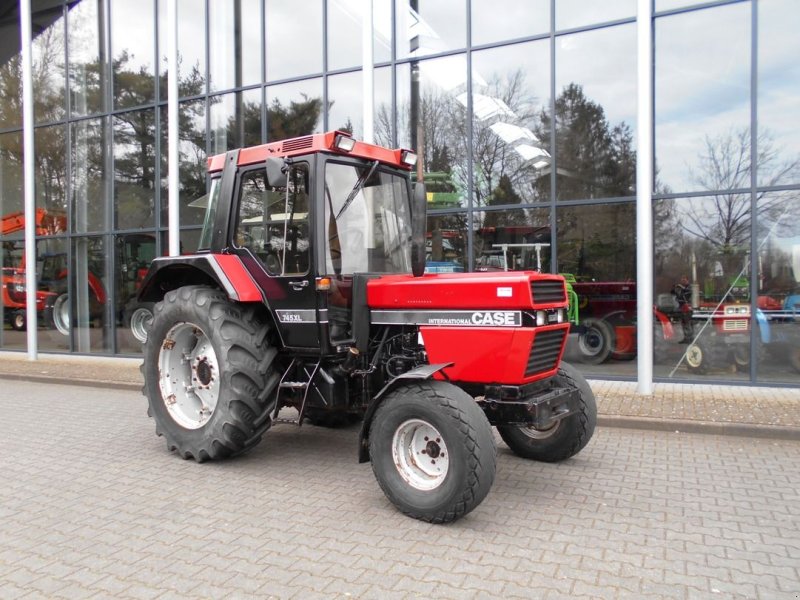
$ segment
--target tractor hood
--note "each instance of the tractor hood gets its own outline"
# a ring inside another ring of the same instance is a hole
[[[565,308],[568,304],[563,276],[546,275],[533,271],[520,272],[430,274],[417,277],[410,275],[388,275],[369,280],[367,287],[367,304],[372,309],[498,309]]]

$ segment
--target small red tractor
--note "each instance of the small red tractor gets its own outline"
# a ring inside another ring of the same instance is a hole
[[[588,384],[575,368],[560,362],[569,328],[564,278],[535,272],[425,274],[426,197],[424,184],[410,181],[417,156],[409,150],[392,150],[361,142],[342,132],[329,132],[233,151],[209,159],[210,186],[204,226],[197,254],[154,259],[140,290],[139,302],[156,304],[144,348],[144,390],[158,435],[165,437],[168,449],[200,462],[234,456],[253,448],[275,422],[333,426],[361,421],[358,462],[371,462],[375,477],[389,500],[406,515],[436,523],[452,522],[474,509],[487,495],[495,477],[496,451],[492,425],[514,453],[525,458],[551,462],[571,458],[589,442],[596,424],[596,401]]]

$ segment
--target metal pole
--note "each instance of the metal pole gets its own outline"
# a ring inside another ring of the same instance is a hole
[[[362,18],[362,69],[363,77],[362,81],[363,107],[363,140],[370,143],[374,143],[374,68],[373,43],[374,35],[373,12],[373,0],[364,0],[365,5]]]
[[[168,34],[167,38],[168,56],[168,234],[169,256],[176,256],[180,254],[179,221],[179,140],[178,84],[177,13],[177,0],[168,0]]]
[[[637,249],[637,331],[638,363],[637,394],[652,395],[653,389],[653,226],[652,218],[653,160],[653,43],[652,0],[638,0],[637,23],[637,57],[638,83],[637,98],[638,102],[637,117],[637,190],[636,213]]]
[[[38,353],[37,336],[36,292],[37,288],[36,274],[35,219],[34,160],[34,130],[31,31],[31,9],[30,0],[21,0],[19,8],[20,13],[22,72],[23,150],[25,231],[24,232],[25,246],[26,316],[26,331],[28,355],[28,360],[35,361]]]

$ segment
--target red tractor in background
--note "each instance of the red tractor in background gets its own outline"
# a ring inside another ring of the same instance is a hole
[[[535,272],[424,274],[426,258],[426,198],[424,184],[410,182],[417,155],[405,149],[392,150],[357,141],[345,132],[329,132],[229,152],[209,159],[211,182],[199,251],[193,255],[155,259],[139,291],[139,301],[156,303],[144,350],[144,390],[158,435],[165,437],[168,449],[200,462],[234,456],[253,448],[272,424],[288,420],[330,427],[362,420],[358,448],[359,462],[370,461],[379,485],[396,508],[415,518],[437,523],[453,521],[472,511],[487,495],[495,477],[496,453],[492,425],[515,454],[532,460],[560,461],[575,455],[590,441],[596,424],[596,403],[589,385],[577,370],[561,361],[569,328],[564,278]]]
[[[137,299],[137,292],[155,255],[155,237],[151,234],[124,234],[116,238],[116,279],[117,321],[130,330],[134,337],[142,343],[146,337],[146,325],[152,317],[152,303],[140,304]],[[65,251],[49,252],[38,246],[38,271],[37,310],[41,323],[65,336],[70,333],[70,298],[68,290],[68,255]],[[20,239],[3,240],[2,299],[3,314],[14,330],[24,330],[26,326],[26,295],[24,242]],[[108,299],[108,293],[102,277],[105,254],[101,249],[98,254],[89,251],[86,280],[89,318],[100,318]],[[35,211],[36,224],[35,235],[44,238],[66,231],[66,217],[40,208]],[[25,216],[23,212],[14,212],[2,218],[2,235],[8,237],[25,229]],[[45,239],[40,239],[36,244],[42,244]]]
[[[152,303],[140,303],[137,298],[138,290],[147,273],[149,265],[155,255],[155,237],[151,234],[125,234],[116,237],[115,255],[116,265],[115,275],[116,307],[115,312],[117,323],[130,330],[133,336],[141,343],[146,339],[146,327],[152,317]],[[45,254],[40,257],[42,263],[40,287],[57,295],[52,310],[48,315],[48,322],[63,335],[68,335],[70,330],[70,296],[68,290],[68,276],[67,256],[64,252]],[[98,257],[90,252],[86,279],[88,306],[88,315],[90,319],[100,318],[109,297],[106,286],[98,274],[103,272],[106,256],[102,251]]]
[[[14,330],[21,331],[27,328],[26,305],[25,257],[21,247],[12,241],[3,239],[2,291],[0,297],[4,316]],[[64,231],[66,227],[66,218],[61,215],[51,215],[46,209],[35,209],[35,235],[53,235]],[[0,232],[5,237],[24,230],[26,222],[24,212],[15,212],[3,216],[0,226]],[[36,290],[36,309],[40,319],[46,322],[46,314],[51,311],[57,295],[44,290]]]
[[[748,368],[750,359],[750,332],[751,322],[749,305],[741,301],[732,300],[722,303],[696,302],[697,306],[693,307],[691,298],[681,297],[674,292],[657,294],[654,310],[654,358],[656,363],[662,363],[672,357],[677,361],[684,359],[689,372],[702,374],[715,367],[724,367],[734,364],[740,368]],[[582,362],[599,365],[609,359],[628,360],[635,358],[637,352],[636,299],[636,282],[574,282],[572,286],[578,297],[581,324],[583,332],[577,341]]]

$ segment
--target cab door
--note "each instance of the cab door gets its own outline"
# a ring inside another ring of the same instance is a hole
[[[317,297],[313,272],[311,245],[311,227],[309,205],[309,165],[305,162],[294,162],[288,172],[285,186],[270,186],[264,166],[240,173],[238,211],[234,233],[234,247],[252,276],[264,291],[266,304],[273,313],[284,347],[319,349]]]

